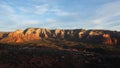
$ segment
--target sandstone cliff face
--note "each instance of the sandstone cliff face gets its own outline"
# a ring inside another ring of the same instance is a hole
[[[110,36],[110,34],[103,34],[104,42],[106,44],[113,44],[112,40]]]
[[[24,40],[22,39],[24,36],[22,32],[24,31],[20,30],[16,30],[15,32],[12,32],[8,34],[8,37],[6,37],[8,43],[9,42],[22,42]]]
[[[52,38],[57,39],[55,38],[60,39],[64,39],[68,40],[81,42],[92,43],[98,43],[112,45],[114,44],[115,45],[120,43],[119,40],[120,42],[120,33],[118,32],[111,31],[99,30],[86,30],[82,29],[70,30],[65,30],[57,29],[53,30],[40,28],[28,28],[23,31],[21,30],[17,30],[14,32],[7,33],[9,34],[7,36],[3,38],[3,36],[1,33],[0,36],[1,40],[0,41],[4,42],[8,42],[9,43],[14,42],[18,43],[22,42],[35,40],[39,40],[43,38],[47,39],[48,38]]]
[[[32,33],[34,32],[30,29],[28,29],[24,35],[24,31],[20,30],[17,30],[14,32],[9,33],[7,37],[2,39],[1,41],[4,42],[8,42],[9,43],[14,42],[18,43],[27,41],[38,40],[40,39],[39,35]]]

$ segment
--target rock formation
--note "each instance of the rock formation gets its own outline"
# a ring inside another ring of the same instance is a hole
[[[24,42],[28,41],[39,40],[43,38],[45,39],[49,38],[58,39],[64,39],[72,41],[82,42],[91,43],[97,43],[111,45],[115,45],[120,44],[120,32],[111,31],[105,30],[87,30],[83,29],[67,30],[57,29],[53,30],[41,28],[28,28],[23,31],[21,30],[16,30],[15,32],[11,32],[7,34],[0,33],[0,42],[5,42],[10,43],[14,42],[17,43]],[[5,34],[5,38],[4,36]]]

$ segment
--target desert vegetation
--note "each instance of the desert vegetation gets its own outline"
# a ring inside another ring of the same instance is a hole
[[[45,40],[40,41],[42,40],[37,41],[21,43],[14,43],[8,44],[6,43],[0,44],[0,68],[119,68],[120,66],[120,52],[119,47],[116,47],[112,45],[110,46],[92,44],[88,44],[79,42],[73,42],[64,40],[44,39]]]

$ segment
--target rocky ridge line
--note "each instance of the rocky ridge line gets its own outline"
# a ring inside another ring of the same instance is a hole
[[[0,33],[0,42],[5,42],[10,43],[14,42],[17,43],[29,41],[35,40],[39,40],[43,38],[47,39],[48,38],[60,39],[64,39],[72,41],[82,42],[91,43],[98,43],[102,44],[115,45],[120,44],[120,32],[115,31],[101,30],[91,30],[79,29],[69,30],[57,29],[53,30],[41,28],[28,28],[23,31],[24,30],[17,30],[13,32],[7,33],[8,34],[4,33]]]

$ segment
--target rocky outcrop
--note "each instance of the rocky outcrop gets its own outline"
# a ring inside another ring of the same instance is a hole
[[[1,39],[5,37],[7,37],[7,36],[9,32],[0,32],[0,39]]]
[[[103,34],[104,42],[104,44],[113,44],[112,40],[110,36],[110,34]]]
[[[3,38],[4,33],[0,32],[0,39]]]
[[[21,30],[17,30],[14,32],[12,32],[8,34],[8,37],[6,37],[8,43],[9,42],[18,42],[16,43],[20,42],[23,42],[23,39],[21,38],[24,38],[23,31]]]
[[[3,34],[0,34],[0,35],[1,40],[0,41],[5,42],[9,42],[7,43],[14,42],[18,43],[22,42],[35,40],[39,40],[43,38],[45,39],[49,38],[58,39],[64,39],[73,41],[82,42],[93,43],[97,43],[98,45],[98,43],[102,44],[115,45],[119,44],[120,42],[118,41],[120,41],[119,37],[120,39],[120,34],[119,32],[104,30],[89,30],[81,29],[69,30],[57,29],[53,30],[41,28],[28,28],[23,31],[24,30],[17,30],[14,32],[7,33],[9,34],[5,37],[3,37]]]
[[[64,38],[65,34],[65,31],[64,30],[56,29],[55,28],[54,34],[55,32],[55,37],[60,38]]]
[[[35,40],[39,40],[40,38],[38,34],[34,34],[31,28],[27,30],[25,34],[24,35],[24,31],[20,30],[17,30],[14,32],[9,33],[7,37],[2,39],[1,41],[4,42],[8,42],[9,43],[14,42],[18,43],[22,42]]]

